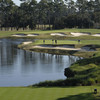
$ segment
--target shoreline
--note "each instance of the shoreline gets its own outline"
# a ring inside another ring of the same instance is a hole
[[[99,51],[95,49],[98,49],[94,46],[96,45],[83,45],[79,44],[79,46],[76,44],[77,45],[73,44],[74,45],[70,44],[62,45],[63,44],[59,45],[55,45],[57,44],[52,45],[48,44],[47,46],[47,44],[39,45],[34,45],[33,46],[32,41],[29,41],[25,42],[21,43],[23,44],[18,45],[18,48],[25,50],[31,51],[32,53],[32,51],[46,53],[52,54],[63,55],[70,55],[77,56],[81,57],[88,58],[92,57],[94,54],[95,53]]]
[[[84,57],[84,59],[82,59],[71,65],[70,68],[67,69],[70,69],[71,73],[75,73],[71,75],[74,75],[72,76],[67,78],[67,79],[59,81],[60,80],[56,81],[54,81],[42,82],[37,84],[31,85],[34,86],[47,86],[47,87],[52,85],[53,86],[57,85],[55,84],[60,84],[62,86],[77,86],[81,85],[82,86],[86,86],[95,84],[99,84],[99,80],[98,75],[97,73],[95,77],[91,77],[95,74],[92,72],[91,73],[92,68],[96,68],[94,69],[98,71],[100,69],[96,66],[98,66],[96,63],[100,62],[98,61],[100,56],[99,52],[100,54],[99,50],[91,51],[83,51],[79,48],[62,48],[56,45],[56,47],[54,44],[53,48],[51,44],[49,47],[46,45],[30,45],[31,43],[26,45],[25,44],[21,44],[20,47],[22,49],[27,50],[33,52],[31,51],[40,52],[53,54],[60,55],[71,55],[75,56]],[[67,73],[69,72],[65,70],[65,73]],[[93,46],[94,48],[94,45],[92,45],[89,47]],[[92,74],[91,76],[88,74]],[[96,46],[95,49],[97,49]],[[82,63],[82,68],[81,66]],[[85,72],[85,76],[84,74]],[[90,71],[87,71],[88,70]]]
[[[84,51],[80,51],[80,49],[74,49],[73,51],[73,48],[69,49],[70,48],[63,48],[63,51],[60,46],[60,48],[58,47],[54,47],[56,48],[52,47],[54,48],[48,47],[50,48],[46,47],[48,48],[41,46],[43,47],[39,46],[36,46],[36,44],[33,48],[33,45],[29,45],[33,42],[29,41],[27,42],[22,43],[20,47],[19,48],[26,50],[38,52],[41,52],[54,54],[61,55],[59,54],[68,55],[72,55],[86,58],[94,58],[97,52],[100,52],[98,51],[88,51],[90,52]],[[85,63],[83,60],[83,65]],[[70,69],[72,70],[75,68]],[[78,67],[80,66],[79,64]],[[75,65],[74,63],[73,65]]]

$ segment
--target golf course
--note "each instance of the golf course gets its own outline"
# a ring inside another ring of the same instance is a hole
[[[70,76],[72,75],[67,74],[68,70],[65,70],[65,76],[69,75],[68,76],[67,79],[60,81],[50,81],[50,85],[49,83],[49,79],[46,85],[45,83],[47,82],[41,82],[34,85],[35,84],[30,84],[30,86],[12,87],[0,87],[0,99],[3,100],[100,100],[100,75],[99,77],[100,71],[100,62],[99,64],[100,58],[100,35],[99,37],[100,30],[98,29],[65,29],[61,30],[51,30],[41,31],[36,30],[30,31],[0,31],[0,38],[3,39],[12,39],[10,40],[22,39],[27,40],[18,45],[18,48],[23,49],[26,51],[31,52],[35,51],[36,52],[40,52],[58,55],[71,55],[80,57],[84,57],[72,64],[69,68],[72,71],[69,73],[74,73],[74,75]],[[97,94],[94,94],[94,89],[97,89]],[[74,34],[78,34],[79,36],[73,36],[72,31]],[[83,35],[84,34],[87,34],[85,33],[89,33],[89,35]],[[57,82],[61,85],[57,85],[56,83]],[[80,34],[82,33],[82,35],[81,36]],[[56,43],[55,41],[56,39]]]
[[[0,0],[0,100],[100,100],[100,0]]]

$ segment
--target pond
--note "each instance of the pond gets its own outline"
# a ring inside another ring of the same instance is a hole
[[[41,82],[47,80],[52,80],[65,79],[66,77],[64,75],[64,70],[65,68],[70,66],[73,63],[80,59],[82,59],[81,58],[73,56],[61,55],[56,55],[44,53],[31,52],[23,50],[17,48],[17,45],[23,41],[24,40],[17,40],[3,39],[1,40],[0,41],[0,87],[17,86],[26,86]]]

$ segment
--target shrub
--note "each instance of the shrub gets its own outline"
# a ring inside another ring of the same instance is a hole
[[[74,77],[75,76],[75,72],[70,69],[71,68],[66,68],[64,72],[64,74],[67,78]]]
[[[95,83],[95,79],[91,78],[90,77],[87,81],[87,85],[94,85]]]
[[[95,79],[96,83],[100,83],[100,75],[99,77],[97,77],[96,81]]]

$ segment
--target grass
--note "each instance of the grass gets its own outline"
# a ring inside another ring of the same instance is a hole
[[[55,39],[53,43],[52,44],[52,40],[48,39],[50,40],[46,39],[48,40],[45,39],[45,43],[43,43],[43,39],[40,40],[37,40],[34,42],[30,44],[25,45],[23,44],[18,45],[18,47],[23,49],[37,52],[41,52],[55,54],[70,55],[68,54],[81,57],[87,58],[91,57],[96,53],[97,56],[97,52],[100,56],[99,52],[100,50],[100,40],[81,40],[81,41],[79,44],[77,40],[57,40],[57,44],[55,43]],[[71,45],[76,48],[81,48],[85,46],[90,45],[89,47],[91,48],[95,48],[96,51],[91,51],[89,52],[90,51],[85,52],[87,51],[82,52],[84,51],[76,51],[74,52],[70,50],[69,51],[67,50],[61,50],[55,49],[55,50],[51,48],[40,48],[36,47],[38,48],[33,48],[34,45],[44,45],[44,44],[49,46],[50,45],[55,45],[53,46],[59,45],[57,46],[65,45],[69,45],[70,46]]]
[[[74,84],[88,85],[99,84],[100,82],[100,75],[99,77],[100,71],[100,62],[99,64],[100,60],[100,52],[96,53],[98,54],[94,53],[95,55],[89,58],[83,59],[78,61],[70,66],[70,68],[74,73],[75,71],[75,75],[71,78],[68,79],[72,79],[72,83],[74,83],[74,80],[76,80],[78,81]],[[66,72],[67,74],[67,71]]]
[[[28,87],[1,87],[0,90],[0,99],[3,100],[98,100],[96,99],[98,95],[94,95],[93,92],[94,88],[97,88],[99,91],[100,93],[100,86],[83,86],[85,87],[80,86],[78,87],[52,87],[44,88],[46,87],[40,88],[36,88],[32,87],[34,88]]]
[[[57,40],[57,44],[78,44],[78,42],[73,40],[74,41],[68,40]],[[36,45],[40,44],[43,44],[43,40],[38,40],[33,43],[34,44],[38,44]],[[45,44],[52,44],[52,40],[45,40]],[[55,45],[55,40],[54,43]]]
[[[79,44],[77,40],[57,40],[57,44],[59,45],[60,44],[77,44],[88,45],[92,44],[90,45],[96,44],[94,45],[99,44],[100,44],[100,40],[81,40],[81,42]],[[38,40],[36,41],[32,44],[38,45],[39,44],[43,44],[43,40]],[[52,44],[52,40],[45,40],[45,44]],[[54,43],[55,45],[55,40]]]
[[[100,40],[81,40],[81,44],[92,44],[90,45],[96,44],[100,44]]]
[[[94,87],[95,89],[96,87],[99,91],[100,93],[100,86],[80,86],[78,87],[52,87],[44,88],[46,87],[38,88],[40,87],[34,88],[36,87],[30,88],[32,87],[0,87],[0,99],[3,100],[100,100],[99,93],[96,95],[93,94]],[[64,30],[59,30],[43,31],[39,30],[31,31],[0,31],[0,37],[5,37],[9,36],[13,34],[22,33],[28,34],[33,33],[38,33],[42,35],[43,35],[42,38],[44,38],[44,33],[45,34],[49,35],[49,33],[60,32],[68,33],[71,32],[91,32],[92,34],[99,33],[100,33],[100,30],[98,29],[62,29]],[[71,66],[71,69],[76,71],[78,74],[76,75],[76,79],[79,75],[80,78],[80,72],[82,76],[89,68],[89,65],[91,68],[91,66],[96,69],[99,69],[97,64],[90,64],[92,63],[96,60],[92,60],[90,59],[91,62],[88,64],[82,62],[83,65],[79,65],[81,64],[81,62],[76,63]],[[81,40],[80,44],[84,45],[93,44],[100,44],[100,40]],[[77,44],[79,43],[75,40],[58,40],[57,44]],[[43,40],[39,40],[34,43],[35,45],[39,44],[43,44]],[[52,44],[52,42],[51,40],[47,40],[46,39],[45,44]],[[85,39],[83,38],[89,39],[90,37],[88,36],[86,37],[81,37],[81,39]],[[94,73],[94,72],[90,75],[94,74],[99,75],[98,73]],[[75,39],[80,39],[80,37],[76,38],[72,38]],[[87,76],[89,74],[88,72]]]
[[[49,33],[62,32],[66,33],[73,32],[89,32],[93,34],[98,33],[100,33],[100,29],[62,29],[60,30],[31,30],[17,31],[0,31],[0,37],[4,37],[9,36],[13,34],[22,33],[28,34],[32,33],[45,34]]]

